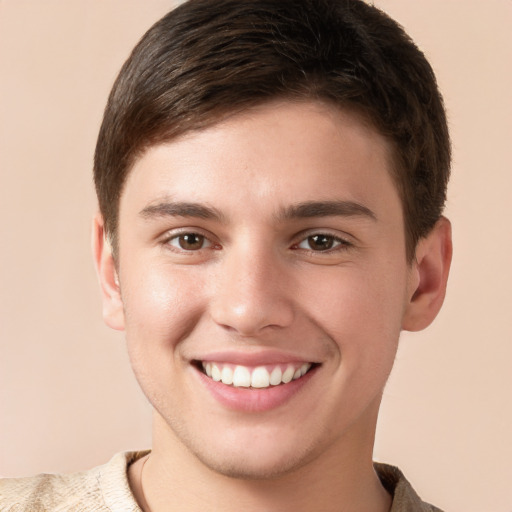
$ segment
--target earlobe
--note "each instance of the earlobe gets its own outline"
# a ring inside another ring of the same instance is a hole
[[[409,331],[418,331],[424,329],[434,320],[443,304],[451,261],[452,253],[451,224],[445,217],[441,217],[428,235],[419,241],[416,250],[416,257],[411,269],[409,299],[403,319],[402,328]]]
[[[113,329],[120,330],[124,330],[124,313],[117,271],[110,244],[106,239],[103,220],[102,216],[98,213],[93,219],[92,234],[92,247],[94,260],[102,295],[103,313],[103,317],[106,324]]]

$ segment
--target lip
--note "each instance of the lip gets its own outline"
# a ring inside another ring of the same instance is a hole
[[[294,364],[315,363],[320,363],[312,359],[305,358],[292,354],[288,354],[284,352],[272,351],[244,352],[220,351],[218,352],[210,353],[197,357],[191,358],[194,360],[204,362],[221,363],[246,366],[251,367],[264,366],[290,363]]]
[[[291,400],[307,385],[317,372],[319,366],[316,366],[303,376],[288,383],[261,389],[236,387],[226,385],[221,382],[217,382],[207,376],[202,372],[198,368],[194,367],[194,371],[202,386],[204,386],[213,398],[223,406],[231,410],[243,412],[262,412],[272,410],[284,405]],[[264,364],[277,364],[282,361],[267,362]],[[257,364],[263,364],[260,357]],[[237,360],[238,364],[243,364],[239,358]],[[303,361],[300,358],[297,362]],[[288,357],[287,362],[291,362]],[[253,364],[246,363],[248,366]]]

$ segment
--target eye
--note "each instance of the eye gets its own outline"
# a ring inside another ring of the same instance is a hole
[[[321,252],[328,251],[334,248],[334,249],[340,246],[348,246],[351,244],[344,240],[329,234],[314,234],[306,238],[297,245],[298,248],[317,252]]]
[[[205,236],[198,233],[191,232],[189,233],[182,233],[173,237],[169,239],[167,243],[172,247],[180,250],[189,251],[197,251],[212,246],[212,244]]]

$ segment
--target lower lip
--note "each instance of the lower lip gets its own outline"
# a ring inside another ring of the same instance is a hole
[[[317,368],[313,368],[303,376],[286,384],[264,388],[249,388],[229,386],[213,380],[198,370],[196,371],[201,381],[216,400],[229,409],[246,412],[261,412],[271,410],[280,407],[292,399],[311,379]]]

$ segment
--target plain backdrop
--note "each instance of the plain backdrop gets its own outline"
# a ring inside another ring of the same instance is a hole
[[[0,473],[3,477],[79,470],[103,463],[118,451],[150,446],[150,409],[131,374],[121,334],[111,331],[102,324],[99,293],[90,253],[90,220],[96,208],[91,176],[93,149],[107,95],[121,64],[144,31],[174,4],[169,0],[0,0]],[[401,466],[422,497],[451,512],[512,512],[512,403],[512,70],[512,0],[383,0],[374,2],[402,23],[431,61],[445,97],[454,147],[453,173],[446,213],[453,222],[455,255],[444,309],[431,327],[420,334],[403,334],[396,365],[385,393],[374,458]]]

